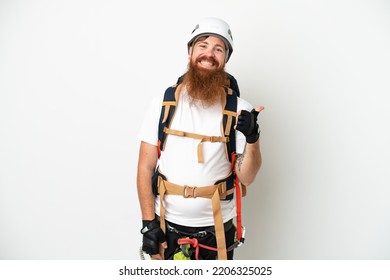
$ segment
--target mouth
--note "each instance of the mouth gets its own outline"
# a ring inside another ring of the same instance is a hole
[[[204,60],[206,59],[202,60],[201,59],[200,63],[202,66],[207,67],[213,67],[215,64],[212,62],[208,60]]]
[[[218,68],[219,64],[214,58],[203,57],[198,59],[197,60],[196,62],[200,67],[209,69]]]

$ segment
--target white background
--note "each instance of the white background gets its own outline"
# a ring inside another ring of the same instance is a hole
[[[260,117],[263,167],[244,201],[244,222],[247,228],[247,243],[236,251],[236,259],[390,259],[390,177],[389,172],[390,150],[389,112],[390,42],[390,2],[377,0],[350,0],[306,1],[302,0],[248,1],[225,0],[217,1],[117,1],[92,0],[52,1],[48,0],[22,1],[1,0],[0,5],[0,259],[139,259],[141,218],[135,184],[138,153],[136,134],[150,99],[172,84],[185,71],[187,63],[186,42],[197,21],[204,16],[221,17],[230,24],[235,42],[235,49],[226,69],[238,79],[242,96],[253,104],[266,106]]]

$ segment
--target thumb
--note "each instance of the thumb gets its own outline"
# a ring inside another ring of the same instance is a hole
[[[263,106],[259,106],[254,109],[258,112],[260,112],[265,109],[264,108]]]

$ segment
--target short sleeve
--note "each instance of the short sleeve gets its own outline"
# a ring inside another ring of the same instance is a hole
[[[153,98],[151,102],[149,107],[146,112],[145,117],[143,120],[137,136],[139,141],[143,141],[156,146],[158,141],[158,127],[161,109],[162,99],[161,95],[157,97]]]

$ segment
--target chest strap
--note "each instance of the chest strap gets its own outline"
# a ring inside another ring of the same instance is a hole
[[[226,260],[227,258],[226,244],[224,228],[220,204],[220,200],[233,193],[234,189],[226,191],[226,182],[222,182],[215,185],[197,187],[183,186],[172,183],[165,180],[160,176],[158,178],[158,187],[160,198],[160,225],[164,233],[166,232],[164,199],[165,195],[181,195],[185,198],[195,198],[199,197],[211,199],[213,212],[214,223],[216,236],[218,257],[219,260]]]
[[[165,127],[163,131],[167,134],[184,137],[187,137],[196,139],[200,139],[200,141],[197,148],[198,162],[198,163],[202,163],[204,162],[203,157],[202,147],[202,143],[207,142],[211,142],[216,143],[214,142],[228,143],[229,141],[229,137],[221,136],[208,136],[194,133],[176,130]]]

